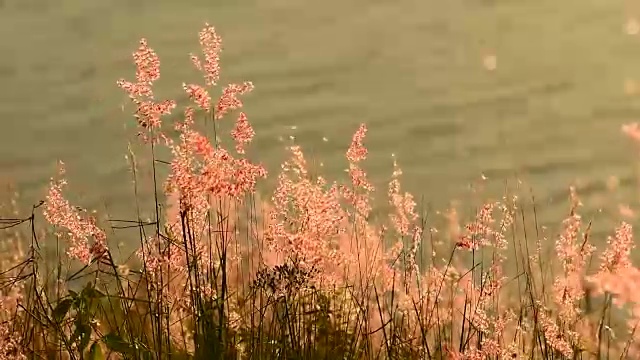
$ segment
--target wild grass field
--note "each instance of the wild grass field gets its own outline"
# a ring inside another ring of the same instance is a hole
[[[254,99],[254,84],[242,78],[221,82],[221,38],[213,27],[206,24],[198,34],[200,49],[185,53],[183,64],[202,76],[198,80],[180,85],[188,102],[183,103],[155,94],[155,82],[174,68],[164,66],[153,46],[153,38],[142,38],[132,57],[136,73],[114,83],[124,93],[137,135],[127,154],[130,196],[127,203],[137,217],[126,219],[84,209],[71,201],[75,181],[62,161],[52,177],[44,200],[28,211],[15,200],[2,209],[14,213],[1,218],[3,246],[0,279],[0,359],[526,359],[636,359],[640,356],[638,288],[640,273],[631,260],[634,244],[632,225],[623,220],[633,209],[618,213],[606,239],[594,237],[592,230],[596,220],[582,215],[584,208],[578,187],[565,187],[566,212],[551,229],[539,222],[535,196],[519,183],[505,184],[501,197],[486,196],[479,184],[466,203],[435,212],[404,189],[403,161],[393,161],[385,187],[374,186],[368,176],[370,127],[365,121],[344,134],[346,176],[335,181],[294,142],[282,149],[286,158],[279,169],[268,170],[259,162],[263,153],[254,147],[253,113],[247,105]],[[629,139],[639,141],[640,130],[635,122],[621,127]],[[260,193],[258,185],[271,177],[276,189],[271,193]],[[151,203],[137,196],[142,190],[152,193]],[[388,204],[375,213],[375,200]],[[138,162],[140,152],[152,161]]]

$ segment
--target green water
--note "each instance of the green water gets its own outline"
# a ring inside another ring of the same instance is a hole
[[[17,183],[29,202],[41,198],[48,178],[54,173],[57,158],[67,162],[71,191],[81,195],[83,206],[126,214],[131,204],[131,186],[124,156],[135,127],[124,95],[114,84],[119,77],[133,78],[134,70],[130,55],[143,35],[161,56],[163,76],[158,85],[158,97],[185,99],[180,84],[199,80],[188,59],[188,52],[198,51],[197,32],[206,20],[217,27],[224,40],[222,83],[251,80],[257,88],[246,100],[246,109],[257,133],[254,148],[274,173],[284,154],[282,138],[293,134],[311,157],[318,157],[328,174],[343,174],[343,154],[359,122],[368,123],[370,158],[366,166],[377,185],[383,186],[391,171],[391,153],[395,153],[404,170],[405,187],[442,209],[450,199],[466,196],[468,185],[483,174],[499,183],[517,172],[537,193],[545,214],[555,214],[566,208],[566,188],[574,180],[582,181],[584,202],[596,209],[606,195],[604,181],[611,175],[619,176],[626,191],[625,202],[635,204],[635,158],[631,144],[621,135],[620,126],[640,116],[639,98],[625,94],[625,80],[640,80],[640,36],[625,34],[625,24],[640,12],[628,2],[604,0],[350,0],[300,1],[282,0],[220,1],[122,0],[100,1],[76,0],[0,0],[0,120],[0,175]],[[492,72],[483,64],[486,56],[496,56],[496,68]]]

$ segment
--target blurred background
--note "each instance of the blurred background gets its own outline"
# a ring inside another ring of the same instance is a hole
[[[284,147],[294,139],[330,178],[344,178],[344,153],[358,124],[365,121],[370,129],[365,143],[371,152],[365,167],[385,198],[394,153],[404,171],[403,186],[436,209],[446,209],[451,200],[467,198],[470,186],[486,176],[486,196],[501,196],[505,181],[515,184],[518,178],[535,192],[541,217],[558,221],[568,207],[568,186],[576,183],[588,213],[596,214],[602,206],[637,203],[636,148],[621,132],[621,125],[637,119],[640,107],[640,6],[631,1],[591,0],[345,0],[305,1],[275,0],[109,0],[0,0],[0,121],[0,176],[16,184],[26,205],[44,198],[48,179],[56,173],[56,160],[66,161],[71,194],[79,196],[79,205],[121,217],[132,216],[132,188],[126,158],[128,142],[134,142],[135,124],[127,97],[114,83],[120,78],[133,79],[135,70],[131,56],[143,36],[160,56],[162,76],[157,87],[157,97],[186,101],[182,82],[202,82],[187,55],[199,52],[197,32],[209,21],[223,38],[222,84],[252,80],[257,89],[245,98],[245,109],[257,133],[251,155],[264,162],[274,176],[286,154]],[[615,198],[606,187],[621,186]],[[144,147],[139,156],[144,163]]]

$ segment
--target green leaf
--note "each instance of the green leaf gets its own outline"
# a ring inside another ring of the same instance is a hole
[[[136,341],[134,345],[134,348],[139,351],[139,355],[141,355],[143,359],[147,360],[148,359],[152,359],[152,354],[148,347],[143,343]]]
[[[103,339],[104,342],[110,350],[114,351],[121,354],[135,354],[135,348],[132,346],[119,335],[115,333],[110,333],[105,335]]]
[[[92,332],[92,328],[88,323],[84,322],[82,317],[77,317],[74,322],[75,324],[75,328],[70,339],[72,343],[78,341],[78,346],[80,350],[84,350],[88,345],[90,341],[90,337]]]
[[[53,311],[53,316],[54,320],[56,323],[60,323],[65,317],[67,313],[71,307],[73,303],[72,299],[67,298],[58,303],[56,307]]]
[[[92,345],[90,349],[89,358],[91,360],[104,360],[104,358],[100,344],[96,340]]]
[[[89,345],[91,338],[92,330],[91,326],[87,325],[88,324],[84,324],[79,328],[80,330],[80,344],[79,342],[80,351],[84,351],[85,348]]]
[[[86,291],[86,296],[89,298],[95,299],[99,299],[105,297],[106,295],[100,291],[94,288],[88,288]]]
[[[91,299],[98,299],[104,297],[105,295],[94,287],[92,283],[89,282],[82,291],[82,295],[84,298]]]

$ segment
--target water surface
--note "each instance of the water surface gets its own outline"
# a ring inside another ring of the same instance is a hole
[[[640,14],[640,8],[621,1],[589,0],[495,0],[293,1],[277,0],[227,1],[114,0],[101,2],[81,0],[1,0],[0,5],[0,119],[0,166],[3,176],[18,182],[27,202],[39,200],[59,158],[67,162],[71,191],[81,195],[83,206],[131,215],[131,185],[124,156],[135,127],[128,108],[120,109],[128,101],[115,84],[117,78],[134,76],[130,55],[141,36],[147,38],[162,60],[162,78],[158,85],[158,97],[184,99],[181,83],[200,80],[188,60],[188,52],[198,51],[197,32],[206,21],[215,25],[224,39],[223,83],[252,79],[257,88],[246,101],[246,109],[257,133],[254,148],[274,173],[284,154],[282,138],[294,135],[311,157],[317,157],[329,174],[342,176],[345,165],[343,154],[359,122],[368,123],[370,158],[366,166],[377,185],[383,186],[391,171],[393,152],[404,169],[404,186],[442,209],[450,199],[465,196],[469,184],[483,175],[495,181],[518,175],[534,188],[548,217],[566,209],[566,187],[577,179],[582,186],[584,202],[595,210],[606,196],[604,183],[611,174],[619,177],[625,190],[625,202],[635,203],[634,154],[630,143],[619,133],[621,124],[635,120],[640,113],[640,101],[631,94],[634,80],[640,81],[640,36],[626,34],[629,21]]]

